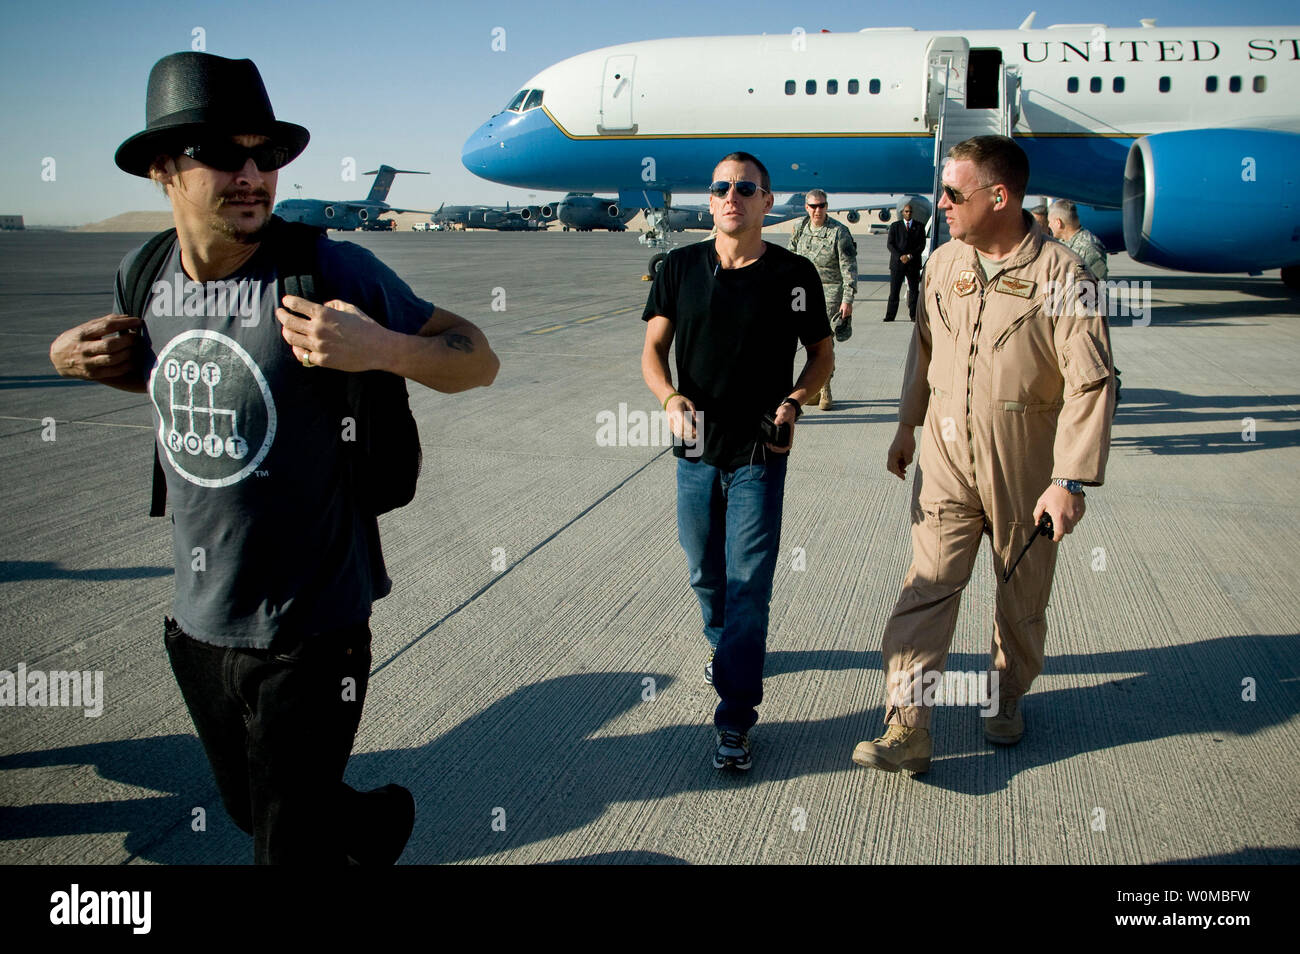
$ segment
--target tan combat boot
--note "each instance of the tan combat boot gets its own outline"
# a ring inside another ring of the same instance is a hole
[[[889,772],[896,772],[903,768],[918,775],[929,770],[932,751],[932,740],[928,729],[889,724],[884,735],[874,741],[858,743],[851,758],[856,764]]]
[[[820,392],[819,410],[828,411],[832,409],[832,399],[830,386],[828,382]]]
[[[1020,741],[1024,733],[1024,720],[1020,709],[1021,697],[1000,699],[997,713],[985,719],[984,733],[987,741],[1000,745],[1014,745]]]

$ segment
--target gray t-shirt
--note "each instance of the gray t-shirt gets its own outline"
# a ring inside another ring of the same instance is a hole
[[[383,567],[375,518],[354,503],[344,450],[346,408],[342,372],[300,365],[273,314],[279,299],[275,268],[265,244],[243,267],[223,281],[203,284],[188,280],[181,269],[179,245],[160,273],[144,316],[153,361],[148,388],[172,517],[176,572],[174,614],[181,628],[193,637],[220,646],[267,649],[277,635],[293,639],[367,620],[372,601],[387,594],[391,585]],[[318,247],[319,300],[342,299],[393,330],[413,334],[426,324],[434,308],[370,252],[354,244],[322,239]],[[117,274],[115,309],[123,313],[125,275],[138,250],[126,256]]]

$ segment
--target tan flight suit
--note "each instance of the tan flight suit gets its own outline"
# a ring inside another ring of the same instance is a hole
[[[1001,579],[1034,530],[1034,505],[1055,476],[1097,486],[1103,482],[1115,401],[1115,381],[1104,304],[1077,290],[1094,281],[1072,253],[1048,237],[1026,212],[1030,232],[987,282],[973,247],[952,239],[928,260],[900,401],[899,423],[924,426],[913,493],[913,561],[882,639],[887,685],[909,687],[899,706],[887,705],[886,722],[928,728],[933,707],[915,707],[908,676],[918,664],[923,673],[943,671],[954,630],[962,592],[970,577],[982,534],[991,534],[994,569],[998,579],[991,663],[1002,699],[1022,696],[1042,669],[1048,601],[1058,546],[1048,538],[1037,540],[1006,585]],[[1077,292],[1063,303],[1049,299],[1052,281]]]

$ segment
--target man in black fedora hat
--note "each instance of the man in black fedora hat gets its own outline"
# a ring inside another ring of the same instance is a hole
[[[413,828],[415,800],[397,784],[359,793],[342,782],[370,676],[370,604],[391,589],[380,551],[375,509],[366,495],[354,442],[360,416],[347,401],[359,372],[384,371],[448,393],[491,384],[499,362],[477,326],[421,298],[367,250],[287,225],[271,215],[278,170],[302,152],[310,138],[306,128],[277,120],[253,62],[185,51],[161,59],[149,74],[146,129],[122,143],[115,156],[120,169],[158,182],[170,201],[176,228],[127,256],[118,271],[114,312],[65,331],[50,348],[57,372],[151,396],[158,463],[172,507],[175,580],[174,618],[165,619],[165,643],[177,680],[231,817],[254,838],[255,862],[305,864],[396,862]],[[302,296],[276,294],[277,285],[306,272],[314,278]],[[141,277],[145,250],[158,268]]]

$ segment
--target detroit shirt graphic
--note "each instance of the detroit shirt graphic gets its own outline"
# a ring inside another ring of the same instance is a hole
[[[190,330],[171,339],[159,355],[150,378],[150,396],[158,414],[158,441],[179,476],[198,486],[212,488],[234,485],[255,471],[270,450],[276,431],[276,409],[266,377],[247,351],[233,339],[216,331]]]

